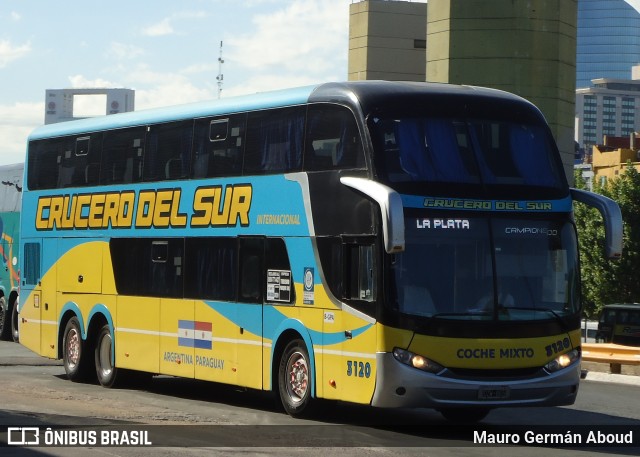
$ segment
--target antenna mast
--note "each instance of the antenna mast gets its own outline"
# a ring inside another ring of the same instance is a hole
[[[222,55],[223,41],[220,41],[220,45],[218,61],[219,66],[218,67],[218,74],[216,78],[217,82],[218,90],[218,100],[221,96],[222,88],[223,84],[223,80],[222,65],[224,62]]]

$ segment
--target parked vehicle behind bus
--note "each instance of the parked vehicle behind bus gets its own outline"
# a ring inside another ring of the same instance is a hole
[[[277,392],[286,411],[295,417],[308,413],[316,399],[332,399],[383,407],[430,407],[451,419],[479,420],[495,407],[572,405],[579,389],[581,348],[581,310],[577,235],[571,212],[574,200],[598,207],[605,223],[607,257],[618,258],[622,250],[622,221],[619,208],[611,199],[569,188],[557,148],[540,110],[522,98],[498,90],[438,84],[364,81],[337,83],[48,125],[30,134],[21,230],[20,342],[43,356],[63,359],[67,375],[73,382],[93,378],[109,388],[131,373],[166,374]]]
[[[0,267],[0,339],[18,341],[18,310],[16,304],[16,300],[18,296],[19,278],[18,254],[19,250],[19,229],[20,209],[22,193],[22,183],[24,168],[23,164],[0,165],[0,251],[2,263]]]
[[[612,304],[604,306],[601,311],[598,326],[598,331],[596,337],[597,342],[611,343],[629,346],[640,346],[640,303],[633,303],[629,304]]]

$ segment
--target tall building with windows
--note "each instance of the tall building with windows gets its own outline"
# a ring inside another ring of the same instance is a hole
[[[592,86],[592,80],[600,78],[617,79],[629,79],[631,67],[640,63],[640,1],[634,0],[578,0],[576,82],[576,88],[583,88]]]
[[[576,94],[576,141],[588,154],[594,145],[603,143],[604,136],[615,137],[628,137],[635,132],[640,131],[640,79],[615,79],[602,78],[593,80],[593,87],[577,89]]]

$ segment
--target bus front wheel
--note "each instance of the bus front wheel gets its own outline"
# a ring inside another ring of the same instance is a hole
[[[105,324],[101,329],[96,340],[95,351],[95,367],[98,380],[101,385],[105,387],[113,387],[116,380],[118,370],[112,361],[112,341],[111,332],[108,324]]]
[[[297,339],[290,342],[284,350],[280,359],[278,374],[278,382],[279,394],[283,407],[288,414],[294,417],[299,417],[309,413],[311,400],[311,371],[309,355],[305,345],[302,340]]]
[[[78,319],[74,316],[67,322],[64,333],[63,340],[63,365],[68,378],[74,382],[86,381],[89,376],[91,365],[85,353],[87,347],[87,343],[82,338],[81,328]]]

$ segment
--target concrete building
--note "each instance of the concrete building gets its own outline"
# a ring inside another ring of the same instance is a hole
[[[396,80],[425,81],[426,54],[426,26],[427,4],[403,1],[388,1],[372,0],[352,3],[350,7],[348,80]]]
[[[50,89],[46,90],[45,115],[45,124],[57,123],[81,118],[87,116],[75,116],[74,101],[77,96],[104,96],[105,104],[105,111],[99,114],[115,114],[134,110],[135,91],[130,89]]]
[[[604,137],[603,144],[592,147],[592,158],[591,169],[594,182],[604,185],[609,180],[615,178],[624,173],[624,169],[630,164],[640,172],[640,137],[636,134],[631,134],[627,137]]]
[[[601,78],[614,79],[628,79],[629,68],[640,63],[640,12],[625,0],[578,0],[577,59],[576,88],[590,87],[592,80]]]
[[[629,138],[631,134],[640,130],[640,114],[638,110],[640,106],[640,79],[615,79],[601,78],[592,80],[593,87],[576,89],[576,141],[586,151],[590,151],[592,147],[603,142],[604,136]]]
[[[569,181],[573,179],[574,147],[577,0],[532,0],[528,1],[498,0],[429,0],[428,4],[399,1],[366,0],[352,3],[350,10],[349,80],[372,79],[420,80],[491,87],[515,93],[531,101],[539,107],[549,123],[560,150]],[[426,47],[421,49],[420,35],[425,31]],[[415,67],[424,64],[424,75]],[[426,31],[423,23],[426,6]]]

